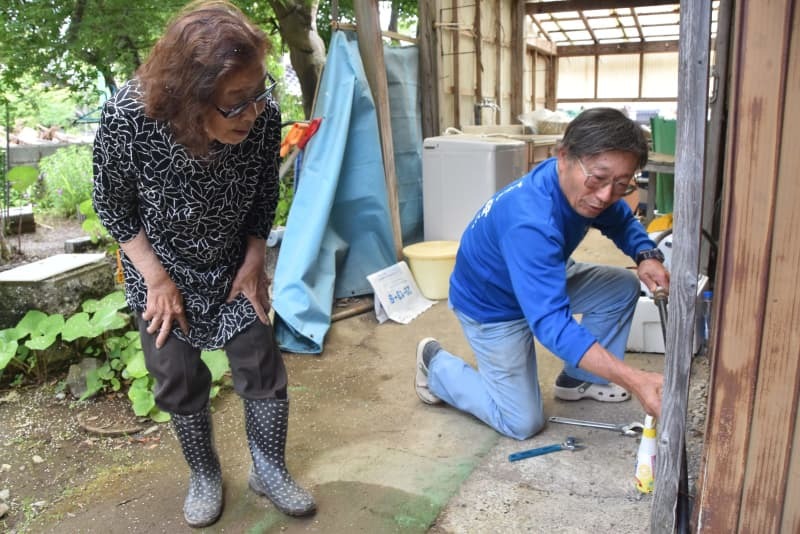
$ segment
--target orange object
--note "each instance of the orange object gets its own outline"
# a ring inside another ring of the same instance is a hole
[[[300,149],[304,149],[306,144],[314,134],[319,128],[322,119],[323,118],[319,117],[312,120],[307,126],[304,130],[303,134],[297,145]]]
[[[117,267],[115,275],[115,279],[117,284],[124,284],[125,281],[124,276],[123,268],[121,258],[121,254],[120,249],[116,249],[116,265]]]
[[[308,127],[308,123],[302,123],[298,122],[293,124],[289,131],[281,142],[280,155],[282,158],[286,156],[294,145],[298,145]]]
[[[295,145],[300,149],[304,148],[308,141],[318,129],[322,118],[316,118],[308,122],[300,122],[294,123],[282,141],[280,149],[280,157],[284,158]]]

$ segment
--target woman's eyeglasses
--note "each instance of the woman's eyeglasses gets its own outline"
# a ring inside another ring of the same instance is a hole
[[[239,103],[227,110],[215,105],[217,111],[225,118],[228,119],[234,118],[240,115],[248,109],[248,107],[254,104],[262,104],[269,98],[277,83],[273,77],[268,72],[264,81],[268,83],[263,91],[248,99]]]
[[[586,178],[584,185],[589,189],[596,191],[601,190],[610,185],[612,188],[612,193],[616,196],[626,196],[632,193],[636,190],[637,186],[633,179],[623,180],[614,180],[611,178],[597,176],[588,172],[580,159],[576,158],[581,169]]]

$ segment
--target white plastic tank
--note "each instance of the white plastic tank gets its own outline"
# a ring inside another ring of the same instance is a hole
[[[422,166],[424,234],[425,241],[440,240],[460,241],[461,235],[476,212],[493,194],[527,172],[527,146],[523,141],[505,138],[463,134],[427,138],[423,141]]]

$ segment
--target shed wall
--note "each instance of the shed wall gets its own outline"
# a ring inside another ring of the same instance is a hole
[[[442,132],[448,127],[460,127],[476,124],[474,105],[488,98],[500,107],[499,112],[486,107],[480,109],[480,123],[485,124],[510,124],[518,122],[512,116],[512,83],[522,83],[521,71],[512,76],[512,30],[514,23],[514,2],[505,0],[490,0],[479,2],[472,0],[436,0],[437,29],[439,44],[438,56],[439,68],[439,119]]]

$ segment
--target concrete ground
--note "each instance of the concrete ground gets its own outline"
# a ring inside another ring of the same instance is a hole
[[[447,407],[420,404],[413,391],[415,350],[418,339],[432,334],[450,349],[469,355],[459,325],[443,300],[407,325],[389,322],[379,325],[371,312],[333,323],[321,356],[287,354],[291,405],[287,459],[292,474],[317,497],[318,513],[309,519],[288,518],[248,490],[246,481],[250,462],[243,427],[241,403],[231,391],[213,401],[216,439],[225,478],[225,510],[219,522],[205,531],[240,533],[284,532],[357,533],[621,532],[648,532],[651,496],[641,496],[634,488],[633,474],[638,439],[606,431],[550,423],[541,434],[523,442],[502,437],[470,416]],[[187,532],[181,512],[188,472],[172,433],[163,428],[160,446],[134,468],[118,474],[112,470],[79,489],[48,516],[51,522],[34,522],[34,532]],[[547,414],[619,423],[642,421],[644,415],[636,399],[618,404],[604,404],[594,401],[565,402],[554,400],[551,388],[562,362],[539,346],[539,370]],[[605,238],[592,234],[576,256],[581,260],[629,264]],[[563,441],[568,435],[582,439],[587,448],[576,452],[564,451],[512,463],[507,458],[510,453]],[[662,355],[630,355],[632,365],[659,371],[664,363]]]

